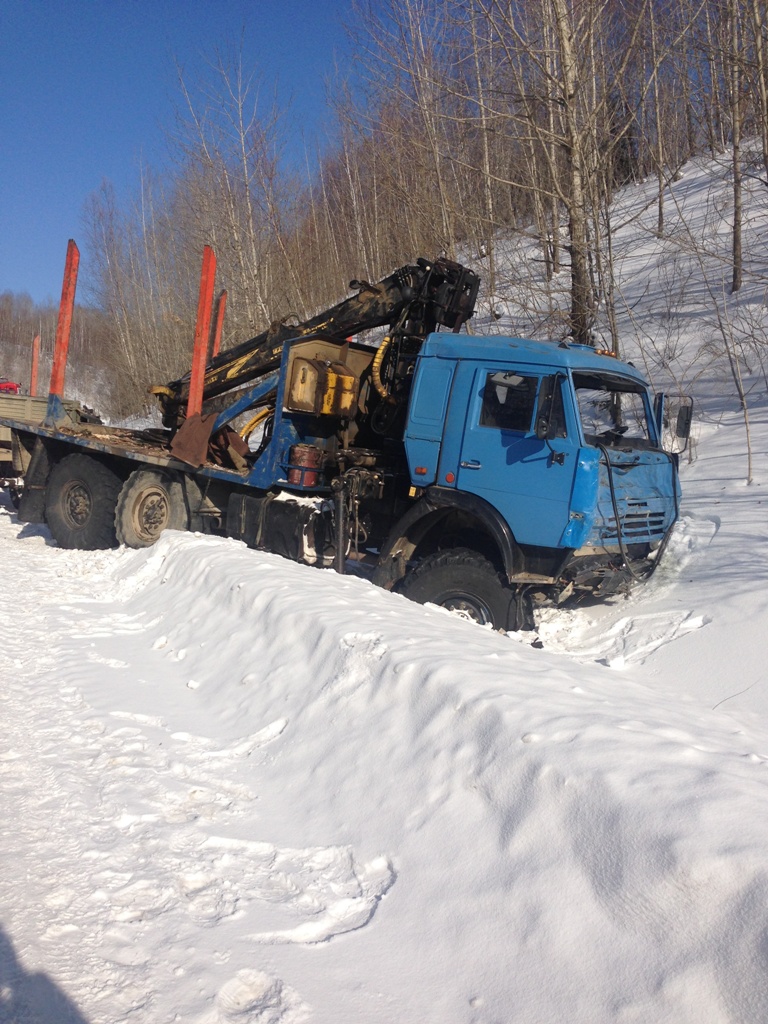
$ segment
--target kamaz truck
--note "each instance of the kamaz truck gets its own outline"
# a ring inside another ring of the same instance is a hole
[[[378,586],[453,610],[480,623],[507,630],[531,627],[533,602],[615,593],[648,576],[658,564],[679,512],[677,457],[661,443],[670,412],[634,366],[588,346],[503,336],[475,336],[460,331],[473,314],[480,280],[472,271],[445,258],[403,267],[376,284],[353,281],[353,296],[300,325],[279,324],[205,362],[210,320],[203,315],[202,348],[190,375],[153,389],[162,406],[164,427],[141,431],[70,422],[60,411],[61,397],[52,393],[43,425],[10,421],[15,467],[24,480],[19,519],[47,524],[58,544],[69,549],[151,545],[165,528],[225,535],[308,565],[344,571],[357,564]],[[673,433],[687,438],[691,407],[685,406],[671,424]]]

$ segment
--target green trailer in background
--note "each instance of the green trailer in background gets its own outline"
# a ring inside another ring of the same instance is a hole
[[[48,405],[48,396],[35,397],[28,395],[0,390],[0,419],[9,419],[37,424],[42,423],[46,416]],[[0,424],[0,487],[8,487],[14,505],[18,507],[23,485],[22,475],[13,466],[13,442],[11,428]],[[75,400],[64,400],[62,404],[66,415],[71,424],[94,423],[100,422],[98,417]]]

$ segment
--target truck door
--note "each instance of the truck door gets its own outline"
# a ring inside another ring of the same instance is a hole
[[[542,370],[486,365],[475,370],[470,384],[465,424],[456,476],[459,489],[482,496],[504,516],[519,543],[556,548],[569,522],[571,495],[578,454],[577,429],[563,376],[545,374]],[[535,433],[536,418],[544,411],[551,412],[551,440],[540,440]]]

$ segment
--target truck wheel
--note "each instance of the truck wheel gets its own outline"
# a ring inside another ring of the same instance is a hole
[[[172,475],[158,470],[137,470],[130,475],[120,490],[115,513],[115,528],[118,542],[132,548],[151,547],[165,529],[184,530],[188,529],[188,516],[180,481]]]
[[[104,464],[87,455],[76,453],[67,456],[55,465],[50,475],[46,490],[46,521],[54,538],[62,548],[86,550],[104,549],[116,546],[114,520],[117,497],[122,484],[120,477]]]
[[[416,568],[406,575],[399,589],[404,596],[419,603],[432,603],[443,607],[482,625],[490,624],[494,629],[510,629],[515,607],[515,593],[503,584],[499,574],[488,560],[471,550],[458,548],[439,552],[426,557]]]

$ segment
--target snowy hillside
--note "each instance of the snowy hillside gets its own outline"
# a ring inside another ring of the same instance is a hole
[[[756,266],[736,301],[723,290],[727,189],[704,164],[689,168],[668,199],[669,240],[658,241],[640,216],[617,232],[627,354],[693,389],[698,407],[694,461],[683,463],[683,513],[660,569],[645,587],[604,604],[541,612],[536,648],[530,635],[505,636],[373,588],[363,580],[305,568],[230,541],[169,533],[150,551],[59,551],[44,528],[21,526],[8,503],[0,509],[6,607],[0,757],[3,827],[0,842],[0,1023],[278,1024],[422,1024],[757,1024],[768,1019],[768,744],[765,633],[768,628],[768,402],[760,355],[764,288]],[[749,407],[754,483],[747,485],[745,427],[728,374],[727,344],[741,346]],[[755,185],[744,242],[756,265],[767,224],[768,189]],[[676,202],[713,251],[703,259],[672,224]]]

